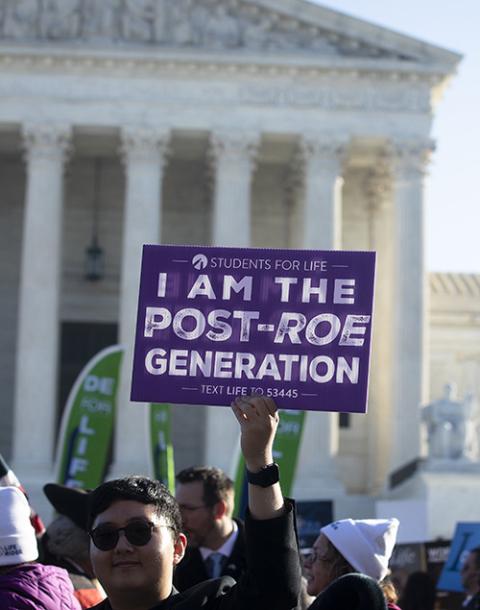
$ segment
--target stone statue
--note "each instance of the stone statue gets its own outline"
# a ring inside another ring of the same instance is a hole
[[[227,8],[223,5],[219,5],[214,8],[205,26],[203,33],[203,43],[214,48],[234,48],[239,46],[240,36],[239,24],[235,18],[229,15]]]
[[[68,39],[77,38],[80,33],[81,9],[79,0],[48,0],[44,5],[41,28],[43,37],[50,39]]]
[[[456,389],[454,384],[446,384],[445,389],[445,394],[442,399],[435,401],[423,408],[422,413],[422,420],[426,423],[428,436],[429,457],[435,459],[478,461],[479,455],[477,428],[477,415],[475,402],[472,395],[466,396],[463,401],[456,401]]]
[[[116,26],[117,18],[117,3],[113,0],[84,0],[84,10],[83,14],[84,22],[84,36],[89,40],[96,40],[115,39],[117,36],[117,30]]]
[[[151,42],[154,37],[154,33],[156,29],[156,6],[152,0],[124,0],[124,9],[121,17],[122,21],[122,29],[123,39],[128,40],[142,42]]]
[[[245,23],[243,34],[243,42],[246,47],[253,50],[260,50],[266,47],[268,43],[270,30],[272,25],[271,20],[268,16],[263,16],[259,16],[255,21],[251,20]]]
[[[38,34],[39,12],[39,4],[38,0],[6,0],[4,5],[3,28],[3,34],[6,38],[21,39],[35,38]]]
[[[4,29],[4,25],[5,17],[7,6],[7,1],[5,0],[0,0],[0,35],[3,35]]]
[[[194,25],[192,21],[192,0],[177,0],[170,5],[169,22],[169,39],[176,44],[180,46],[191,45],[194,40]]]

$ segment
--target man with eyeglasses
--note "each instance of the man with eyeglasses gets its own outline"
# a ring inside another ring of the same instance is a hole
[[[143,477],[129,477],[104,483],[92,492],[90,510],[91,558],[95,573],[107,593],[108,598],[94,608],[98,610],[166,610],[173,608],[180,610],[258,610],[268,608],[279,610],[290,610],[296,607],[300,582],[300,568],[292,505],[283,499],[278,479],[278,468],[273,463],[272,446],[279,419],[275,405],[272,400],[260,397],[238,398],[231,406],[241,430],[241,445],[246,464],[249,483],[249,511],[246,517],[246,542],[248,562],[247,572],[237,583],[229,577],[206,581],[180,593],[173,587],[173,572],[184,556],[187,540],[181,529],[181,517],[178,503],[160,483]]]
[[[188,545],[184,558],[174,572],[174,584],[181,591],[207,579],[229,575],[237,581],[246,569],[244,526],[240,520],[232,518],[234,506],[234,483],[220,468],[199,466],[185,469],[176,475],[176,498],[179,504],[183,523],[183,530],[187,537]]]

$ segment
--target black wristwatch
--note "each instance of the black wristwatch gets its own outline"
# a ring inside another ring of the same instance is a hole
[[[263,467],[259,472],[253,473],[246,469],[247,479],[248,483],[259,486],[265,488],[279,482],[279,467],[277,463],[272,463]]]

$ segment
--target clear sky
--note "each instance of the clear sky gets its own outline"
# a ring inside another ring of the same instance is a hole
[[[397,2],[382,0],[309,0],[316,3],[424,40],[460,53],[464,56],[457,75],[452,81],[437,109],[432,135],[437,144],[426,184],[426,262],[428,271],[480,272],[480,197],[477,191],[480,181],[480,0],[402,0]]]

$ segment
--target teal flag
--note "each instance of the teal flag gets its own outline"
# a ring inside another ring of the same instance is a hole
[[[173,495],[175,488],[175,477],[173,447],[171,440],[171,409],[169,404],[156,404],[151,404],[149,421],[150,423],[150,436],[151,458],[153,467],[152,470],[155,478],[163,483],[170,491]]]
[[[101,351],[86,365],[79,375],[70,392],[64,412],[57,447],[57,482],[72,487],[87,488],[95,488],[103,481],[113,435],[121,359],[124,351],[121,346],[112,346]]]
[[[280,420],[273,447],[273,456],[275,461],[279,464],[281,480],[281,485],[284,496],[290,496],[293,487],[298,457],[303,431],[305,412],[293,410],[279,410]],[[245,474],[245,467],[243,457],[240,455],[235,475],[235,516],[244,516],[248,501],[248,486]]]

